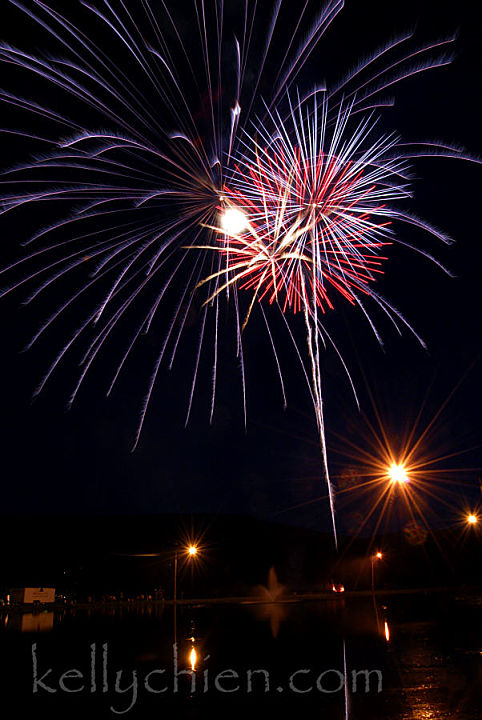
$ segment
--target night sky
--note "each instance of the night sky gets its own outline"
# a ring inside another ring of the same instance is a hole
[[[241,513],[324,529],[329,528],[328,502],[324,500],[293,510],[288,509],[326,494],[321,484],[314,416],[295,353],[289,347],[275,314],[269,315],[274,333],[286,347],[281,358],[287,391],[288,409],[283,411],[279,380],[261,317],[252,318],[245,333],[248,426],[244,432],[240,375],[229,324],[233,317],[227,310],[219,347],[221,371],[214,422],[209,426],[210,382],[210,351],[203,360],[190,423],[184,429],[200,314],[200,302],[191,315],[174,369],[160,374],[138,449],[130,451],[142,400],[160,339],[154,330],[135,353],[113,396],[105,399],[113,362],[123,346],[117,336],[104,350],[71,411],[64,410],[76,376],[78,356],[68,357],[34,403],[31,394],[60,343],[74,328],[78,316],[64,317],[39,345],[26,353],[19,352],[55,304],[55,291],[22,308],[23,289],[0,300],[2,329],[1,386],[3,418],[1,438],[2,477],[1,512],[6,515],[50,514]],[[416,160],[412,210],[451,235],[457,243],[447,248],[420,232],[404,228],[402,238],[432,251],[456,276],[451,279],[423,257],[401,247],[393,247],[378,289],[402,312],[429,346],[426,352],[407,330],[401,338],[376,308],[371,310],[386,344],[382,350],[361,313],[341,300],[325,321],[350,370],[365,414],[374,421],[370,393],[395,444],[415,419],[425,399],[423,417],[428,423],[457,385],[457,389],[427,439],[427,453],[436,456],[463,452],[441,466],[474,469],[452,476],[454,493],[447,494],[448,505],[437,509],[442,521],[450,523],[460,507],[479,498],[481,380],[480,227],[480,166],[460,160],[435,158]],[[460,145],[476,156],[481,151],[479,132],[481,116],[479,70],[482,57],[474,2],[348,2],[299,78],[309,86],[321,78],[333,83],[359,59],[402,30],[417,26],[416,45],[458,32],[452,65],[416,76],[395,87],[396,107],[385,110],[380,126],[411,140],[440,139]],[[344,476],[340,436],[363,446],[367,422],[358,411],[345,374],[333,349],[328,349],[322,360],[329,459],[335,475]],[[39,219],[19,213],[1,221],[2,265],[17,257],[19,245]],[[0,34],[32,48],[48,48],[48,41],[14,8],[7,8]],[[0,135],[6,167],[38,150],[32,144]],[[2,126],[13,128],[21,116],[8,109],[2,112]],[[302,317],[298,335],[303,340]]]

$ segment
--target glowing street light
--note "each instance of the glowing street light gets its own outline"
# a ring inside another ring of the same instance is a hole
[[[174,558],[174,595],[173,599],[175,605],[177,602],[177,581],[178,559],[178,551],[176,548]],[[196,556],[198,552],[198,547],[194,545],[190,545],[186,548],[184,548],[184,553],[186,553],[189,559]]]
[[[189,660],[191,667],[192,671],[196,670],[197,659],[197,655],[196,650],[194,646],[194,638],[191,638],[192,644],[193,642],[192,647],[189,656]]]
[[[174,618],[173,616],[174,632],[174,643],[177,647],[177,585],[178,563],[178,557],[179,551],[176,547],[174,555],[174,581],[173,604],[173,610]],[[198,546],[191,544],[182,548],[182,553],[187,556],[188,559],[194,558],[198,553]],[[192,651],[194,654],[191,658],[191,663],[195,662],[195,651],[193,647]]]
[[[466,520],[468,524],[473,525],[477,524],[478,522],[478,516],[472,513],[470,513],[469,515],[468,513]]]
[[[377,551],[374,555],[372,555],[370,559],[371,561],[371,586],[372,594],[374,597],[375,591],[375,587],[374,578],[375,580],[374,566],[376,561],[382,559],[383,555],[381,551]]]
[[[403,464],[397,464],[393,463],[388,470],[388,475],[392,483],[396,483],[402,485],[408,483],[410,479],[405,468]]]
[[[371,587],[372,599],[375,612],[377,627],[377,632],[380,626],[379,621],[379,616],[377,604],[375,594],[375,572],[374,568],[376,561],[383,559],[383,553],[380,551],[378,551],[370,556],[371,566]]]

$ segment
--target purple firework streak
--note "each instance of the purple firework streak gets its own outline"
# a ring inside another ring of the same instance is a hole
[[[2,103],[26,114],[25,127],[3,128],[43,147],[42,151],[2,172],[2,214],[15,216],[47,207],[52,219],[25,242],[26,253],[0,272],[6,279],[2,295],[28,286],[25,303],[40,302],[44,293],[72,276],[76,282],[38,328],[27,347],[31,347],[56,323],[62,323],[72,308],[88,306],[83,319],[65,339],[37,387],[38,394],[75,345],[81,347],[81,368],[68,403],[72,404],[92,366],[119,327],[125,326],[125,349],[115,362],[106,393],[110,395],[139,339],[152,331],[172,292],[179,293],[149,375],[134,442],[136,448],[161,366],[172,367],[196,296],[204,292],[187,409],[189,419],[203,350],[212,354],[211,421],[216,401],[221,308],[226,295],[235,314],[234,329],[246,415],[243,330],[254,307],[262,314],[284,391],[279,354],[263,303],[277,306],[294,343],[292,310],[298,308],[306,324],[308,360],[295,344],[314,402],[336,542],[334,491],[330,482],[325,447],[320,366],[321,345],[335,344],[322,323],[323,312],[333,306],[327,286],[361,309],[379,339],[364,299],[374,300],[399,328],[408,321],[372,287],[382,246],[400,240],[391,224],[400,222],[421,228],[447,244],[451,239],[430,224],[392,204],[411,196],[409,159],[427,155],[471,159],[459,148],[435,142],[407,144],[395,134],[376,133],[376,113],[394,102],[387,94],[399,81],[450,63],[453,37],[414,48],[411,33],[405,33],[385,44],[332,86],[303,87],[303,67],[345,4],[340,1],[327,2],[321,9],[308,0],[296,10],[277,0],[267,16],[255,0],[237,3],[235,10],[223,2],[195,0],[187,20],[174,3],[142,1],[135,10],[122,0],[80,0],[67,9],[41,0],[9,1],[55,52],[35,53],[0,42],[0,59],[12,80],[29,78],[32,87],[28,98],[10,89],[0,90]],[[233,212],[242,226],[232,226]],[[79,283],[77,270],[86,272]]]

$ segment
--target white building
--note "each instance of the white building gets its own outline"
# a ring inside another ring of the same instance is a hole
[[[9,594],[11,601],[28,604],[36,602],[43,603],[53,603],[55,600],[55,588],[42,588],[44,587],[37,588],[28,587],[24,588],[19,588],[11,589]]]

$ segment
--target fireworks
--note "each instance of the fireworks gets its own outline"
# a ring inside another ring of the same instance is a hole
[[[266,146],[251,140],[252,157],[243,155],[224,188],[219,218],[220,226],[210,228],[218,233],[219,242],[215,247],[224,257],[223,267],[216,277],[227,274],[230,278],[216,290],[216,294],[235,284],[243,289],[250,289],[259,301],[266,297],[270,303],[278,301],[284,313],[288,309],[296,312],[316,304],[322,312],[334,307],[329,291],[336,291],[352,304],[356,303],[358,292],[367,295],[385,257],[379,251],[391,241],[390,224],[397,213],[387,203],[408,197],[407,183],[403,179],[407,172],[406,162],[388,155],[397,146],[396,137],[390,136],[369,140],[374,128],[369,119],[360,122],[351,134],[347,130],[350,114],[349,108],[340,110],[334,127],[327,129],[327,103],[323,101],[321,118],[316,101],[313,107],[299,108],[299,119],[292,113],[289,124],[274,123],[280,129],[272,139],[263,131]]]
[[[28,209],[37,228],[26,242],[26,255],[2,270],[7,282],[2,294],[26,287],[26,303],[38,301],[52,289],[59,298],[29,343],[30,348],[76,308],[84,316],[57,351],[37,389],[38,393],[68,354],[78,352],[80,370],[68,402],[73,403],[90,369],[119,329],[125,328],[124,350],[113,364],[106,392],[111,393],[134,349],[148,333],[158,338],[154,366],[148,377],[134,444],[136,446],[162,363],[172,368],[192,308],[199,302],[198,340],[189,387],[187,420],[190,414],[202,353],[212,354],[211,420],[216,399],[222,294],[233,296],[234,326],[244,394],[243,330],[254,307],[265,301],[279,307],[286,322],[294,313],[303,315],[308,338],[309,370],[305,367],[314,403],[334,519],[334,492],[329,481],[324,436],[319,346],[327,336],[320,319],[338,297],[360,307],[371,323],[363,298],[372,297],[397,325],[406,321],[373,287],[390,243],[399,240],[391,224],[400,221],[423,229],[448,242],[444,234],[393,204],[410,197],[408,158],[429,154],[465,158],[459,149],[437,143],[407,145],[394,134],[377,133],[373,111],[393,102],[382,94],[400,80],[449,63],[452,37],[413,50],[410,33],[397,37],[362,62],[335,86],[304,87],[301,69],[343,6],[342,0],[330,0],[320,9],[308,0],[300,11],[277,0],[269,13],[250,0],[230,8],[222,2],[195,0],[190,18],[174,3],[145,1],[134,9],[121,2],[83,2],[61,9],[41,0],[34,0],[27,6],[15,0],[9,3],[37,30],[36,46],[46,45],[48,55],[0,42],[0,58],[13,85],[0,91],[1,102],[25,116],[25,125],[3,129],[31,143],[32,155],[3,172],[2,214],[19,220]],[[29,79],[32,97],[26,98],[17,91],[17,80]],[[267,320],[267,331],[279,366],[275,342]]]
[[[393,222],[416,222],[397,208],[397,203],[410,197],[409,170],[399,138],[395,134],[379,136],[376,132],[376,122],[371,115],[355,122],[352,117],[353,103],[346,107],[342,104],[331,123],[328,103],[323,92],[321,101],[315,96],[310,103],[298,103],[284,123],[278,113],[270,117],[272,132],[263,124],[257,127],[257,138],[247,138],[223,189],[217,226],[208,226],[217,236],[216,245],[200,247],[212,250],[222,258],[222,267],[200,283],[219,282],[206,304],[234,286],[250,293],[250,304],[242,326],[244,330],[256,302],[277,303],[283,313],[303,313],[311,371],[310,381],[323,461],[324,476],[328,486],[335,540],[336,536],[334,490],[329,477],[324,428],[322,380],[320,369],[320,340],[324,333],[320,318],[328,309],[333,309],[336,295],[364,310],[363,297],[373,298],[395,322],[402,317],[376,291],[373,284],[388,256],[380,253],[397,238]],[[425,229],[444,240],[440,233],[424,224]]]
[[[398,214],[386,204],[409,195],[401,179],[407,171],[405,163],[398,158],[390,159],[386,155],[396,147],[396,138],[388,136],[369,141],[374,128],[370,120],[363,120],[349,135],[350,108],[341,107],[333,127],[327,128],[328,106],[323,102],[320,117],[316,98],[312,108],[299,106],[299,115],[292,111],[290,127],[277,118],[277,131],[272,139],[262,127],[265,147],[251,139],[252,157],[243,155],[223,190],[219,227],[209,227],[220,236],[215,249],[222,255],[222,268],[202,282],[227,278],[206,301],[211,301],[233,285],[252,292],[251,302],[242,329],[246,326],[255,301],[267,297],[270,303],[278,302],[283,312],[290,310],[304,313],[311,366],[311,384],[326,481],[328,485],[335,540],[334,491],[330,481],[326,453],[319,360],[319,328],[318,312],[333,307],[329,290],[336,291],[353,304],[358,302],[358,294],[373,294],[368,285],[381,270],[380,248],[388,244],[390,219]]]

